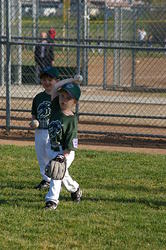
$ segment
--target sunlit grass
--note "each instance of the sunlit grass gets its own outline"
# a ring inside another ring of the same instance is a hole
[[[39,183],[40,179],[39,169],[35,153],[34,147],[0,146],[0,164],[1,168],[0,183],[1,190],[0,199],[0,240],[2,249],[142,249],[165,249],[166,243],[165,235],[166,233],[166,167],[165,169],[166,156],[162,155],[148,155],[129,153],[113,153],[78,150],[75,160],[70,170],[71,175],[78,181],[83,192],[83,198],[80,204],[73,203],[70,199],[70,194],[63,188],[61,193],[59,206],[56,211],[45,211],[43,208],[45,204],[44,198],[47,191],[40,192],[34,189],[34,186]]]

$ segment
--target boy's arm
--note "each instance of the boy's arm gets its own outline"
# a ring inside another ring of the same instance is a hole
[[[77,130],[77,122],[78,122],[76,118],[76,115],[69,124],[68,129],[66,132],[67,132],[65,138],[64,149],[63,154],[66,158],[70,153],[71,151],[75,151],[78,147],[78,143]]]
[[[31,121],[29,124],[30,127],[33,128],[34,128],[33,123],[33,121],[37,119],[36,114],[37,116],[37,112],[36,108],[37,110],[36,103],[36,96],[33,100],[32,105],[31,116],[32,114]]]
[[[56,82],[52,91],[51,96],[51,100],[52,100],[58,95],[58,91],[57,90],[63,86],[65,84],[71,81],[74,81],[74,78],[69,78],[67,79],[66,79]]]
[[[36,116],[34,115],[32,115],[32,120],[36,119]]]
[[[30,127],[33,128],[37,128],[39,126],[37,122],[36,117],[35,115],[32,115],[32,118],[30,123],[29,124]]]
[[[63,154],[65,157],[65,158],[70,154],[71,150],[64,150]]]
[[[52,89],[51,100],[53,100],[58,94],[57,90],[63,86],[63,85],[67,83],[74,82],[80,84],[82,84],[80,83],[84,80],[83,79],[82,75],[77,74],[77,75],[74,76],[74,78],[68,78],[55,83],[53,90]]]

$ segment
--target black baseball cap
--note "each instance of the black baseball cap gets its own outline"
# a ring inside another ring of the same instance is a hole
[[[73,82],[70,82],[65,84],[61,87],[60,91],[63,90],[67,92],[70,96],[78,101],[80,97],[81,93],[81,90],[78,84]]]
[[[40,75],[40,78],[45,75],[47,75],[51,77],[52,78],[58,78],[59,76],[59,72],[56,67],[48,67],[44,69],[43,70]]]

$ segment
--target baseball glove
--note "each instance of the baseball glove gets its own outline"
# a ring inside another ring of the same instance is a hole
[[[55,158],[49,162],[45,169],[45,174],[49,177],[54,180],[62,180],[65,174],[66,170],[66,160],[65,156],[60,154],[61,155],[59,155]]]

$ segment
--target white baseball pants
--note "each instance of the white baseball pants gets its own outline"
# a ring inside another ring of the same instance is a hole
[[[48,163],[52,158],[49,157],[51,157],[48,153],[48,148],[50,148],[50,143],[49,139],[48,130],[46,129],[35,129],[35,147],[38,163],[39,163],[40,171],[41,174],[43,179],[46,181],[50,182],[51,179],[45,175],[45,168]]]
[[[64,185],[68,192],[73,193],[71,192],[76,192],[79,186],[79,184],[71,178],[71,177],[68,170],[70,166],[73,161],[75,156],[75,152],[73,151],[71,151],[69,155],[66,157],[67,163],[67,169],[64,177],[63,180],[53,180],[51,179],[49,191],[46,196],[45,198],[47,203],[47,201],[52,201],[56,203],[57,205],[59,202],[59,197],[61,189],[62,184]],[[63,152],[56,152],[57,155]],[[56,156],[55,154],[54,158]]]

